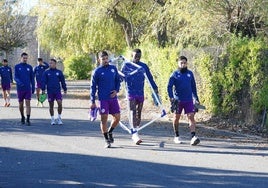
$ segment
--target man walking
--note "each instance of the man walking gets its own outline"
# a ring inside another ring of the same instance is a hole
[[[41,105],[43,107],[43,103],[42,103],[39,101],[40,94],[41,88],[41,84],[42,76],[44,72],[48,67],[49,69],[49,67],[48,63],[44,62],[42,58],[38,58],[37,62],[38,64],[39,65],[35,66],[33,72],[34,70],[34,75],[36,83],[36,94],[37,102],[37,106],[39,106],[40,104],[41,103]]]
[[[136,66],[130,63],[124,63],[126,64],[122,67],[122,71],[124,74],[127,87],[127,97],[129,101],[128,106],[129,104],[129,108],[132,113],[132,117],[133,127],[136,128],[140,126],[141,120],[141,115],[143,107],[144,101],[144,85],[145,77],[144,72],[148,78],[151,85],[155,92],[158,93],[158,88],[155,82],[148,66],[144,63],[140,61],[142,54],[141,50],[139,49],[134,49],[132,52],[132,62],[138,66]],[[141,143],[143,141],[139,139],[136,143],[137,145]],[[134,74],[130,74],[132,73],[137,70]]]
[[[57,122],[58,126],[63,124],[61,117],[62,111],[62,100],[61,87],[63,90],[65,95],[67,93],[67,89],[65,81],[65,78],[61,70],[57,69],[56,67],[56,63],[57,63],[55,59],[50,59],[49,65],[49,69],[48,69],[43,73],[41,85],[42,90],[42,94],[45,94],[46,89],[47,91],[49,106],[49,110],[51,118],[51,125],[55,125]],[[55,121],[54,114],[54,101],[56,100],[58,107],[58,117]]]
[[[184,56],[180,56],[178,59],[178,70],[174,71],[170,77],[167,88],[169,98],[172,104],[178,104],[173,108],[174,112],[173,121],[173,126],[175,135],[174,140],[175,143],[182,143],[182,142],[179,136],[179,122],[181,115],[183,109],[184,113],[188,115],[187,116],[189,121],[189,125],[191,133],[191,140],[190,145],[196,145],[200,143],[200,139],[196,135],[195,129],[196,127],[196,123],[194,117],[195,111],[193,97],[196,103],[199,103],[197,92],[195,79],[192,71],[188,70],[187,65],[187,58]]]
[[[11,83],[13,83],[12,69],[8,65],[8,60],[3,58],[2,65],[0,68],[0,72],[1,82],[2,92],[3,98],[5,102],[4,105],[5,107],[9,107],[10,105],[10,95]]]
[[[105,147],[109,149],[114,141],[113,134],[112,134],[114,129],[118,124],[120,120],[120,110],[119,103],[117,98],[117,94],[120,88],[120,80],[117,68],[113,65],[109,65],[108,53],[105,51],[103,51],[98,54],[98,58],[100,62],[100,66],[95,69],[92,76],[91,83],[91,93],[90,91],[91,103],[90,108],[92,109],[96,108],[96,92],[98,95],[100,110],[101,122],[100,127],[105,140]],[[108,114],[112,115],[113,119],[109,128],[109,130],[107,125],[108,123]]]
[[[21,62],[15,66],[15,74],[14,79],[16,82],[17,93],[19,104],[19,108],[21,116],[21,123],[25,125],[24,106],[24,102],[25,100],[26,108],[26,113],[27,117],[26,122],[29,127],[30,125],[30,120],[31,108],[30,104],[31,96],[35,91],[35,84],[32,66],[27,63],[28,58],[28,54],[24,52],[24,53],[21,54]]]

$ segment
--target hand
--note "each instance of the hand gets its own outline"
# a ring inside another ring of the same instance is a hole
[[[96,104],[95,103],[91,103],[90,108],[91,109],[92,109],[96,108]]]
[[[197,100],[194,100],[194,104],[199,104],[201,103]]]
[[[112,98],[116,97],[117,93],[117,92],[118,91],[114,90],[110,92],[110,97]]]

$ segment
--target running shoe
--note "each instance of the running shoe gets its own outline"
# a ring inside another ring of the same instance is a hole
[[[112,147],[111,146],[111,144],[110,140],[105,140],[105,146],[103,147],[108,148]]]
[[[200,139],[196,136],[195,136],[193,137],[192,138],[190,144],[194,146],[195,145],[199,144],[200,143]]]
[[[51,119],[51,125],[55,125],[56,124],[54,119]]]
[[[182,142],[179,137],[174,137],[174,143],[179,144],[183,143]]]
[[[58,125],[63,125],[63,123],[60,117],[59,119],[58,117],[57,122]]]

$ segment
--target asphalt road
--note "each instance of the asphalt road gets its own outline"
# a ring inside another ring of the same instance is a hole
[[[268,147],[267,140],[260,137],[240,134],[203,126],[201,121],[197,124],[201,143],[197,146],[189,146],[190,136],[188,131],[187,124],[182,124],[180,130],[184,143],[180,144],[173,143],[173,133],[170,119],[166,117],[143,129],[140,133],[143,143],[138,146],[133,143],[130,134],[118,126],[114,132],[115,142],[110,149],[104,148],[104,141],[99,128],[99,118],[91,123],[88,118],[88,100],[85,96],[89,89],[88,82],[82,81],[78,82],[68,82],[69,90],[63,101],[64,108],[62,115],[64,126],[51,126],[47,101],[44,108],[36,107],[36,100],[32,99],[32,126],[21,126],[15,91],[12,91],[11,107],[0,107],[0,187],[126,187],[147,187],[151,188],[174,187],[184,188],[193,187],[203,188],[226,187],[230,188],[237,187],[251,187],[266,188],[268,184]],[[151,112],[146,111],[143,117],[148,122],[152,116]]]

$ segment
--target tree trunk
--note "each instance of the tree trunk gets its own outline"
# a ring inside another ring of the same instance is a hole
[[[125,35],[125,39],[128,46],[128,47],[132,48],[134,45],[138,43],[138,40],[134,33],[132,24],[124,17],[118,14],[116,9],[114,7],[113,9],[109,9],[107,10],[107,14],[117,23],[121,25],[124,31]]]

